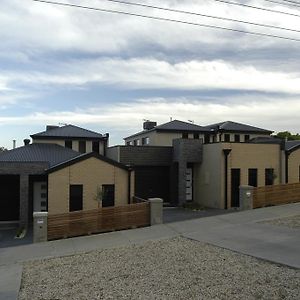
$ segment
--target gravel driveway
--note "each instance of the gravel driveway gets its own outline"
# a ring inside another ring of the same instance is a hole
[[[300,271],[277,265],[223,249],[183,238],[171,239],[144,243],[144,244],[91,252],[84,254],[25,263],[24,267],[22,283],[19,299],[127,299],[285,299],[299,299],[300,289]]]

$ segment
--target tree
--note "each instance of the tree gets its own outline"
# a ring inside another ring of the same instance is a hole
[[[8,150],[4,147],[0,147],[0,153],[6,151]]]
[[[295,134],[290,133],[292,132],[286,131],[281,131],[283,132],[279,132],[274,136],[279,138],[286,139],[287,137],[287,140],[300,140],[300,136],[299,133]]]

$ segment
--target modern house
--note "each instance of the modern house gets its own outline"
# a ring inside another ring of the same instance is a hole
[[[24,146],[0,154],[0,221],[19,221],[22,226],[26,226],[32,219],[33,211],[48,211],[48,215],[79,210],[87,210],[100,207],[126,204],[133,195],[134,188],[133,184],[134,174],[129,168],[100,154],[105,153],[108,137],[88,130],[71,125],[60,127],[48,127],[46,131],[32,136],[33,140],[31,145],[27,139]],[[86,147],[82,146],[84,141]]]
[[[156,126],[155,122],[145,122],[143,131],[125,138],[126,145],[108,148],[107,155],[114,160],[130,165],[136,169],[135,186],[135,192],[137,196],[148,197],[158,196],[174,204],[182,204],[188,201],[193,201],[207,207],[226,208],[239,206],[239,185],[245,185],[260,186],[283,183],[300,182],[300,141],[289,142],[271,137],[272,131],[244,124],[228,121],[205,126],[200,126],[185,122],[175,120],[164,124]]]
[[[239,185],[263,186],[284,183],[300,182],[300,141],[285,141],[271,136],[272,131],[252,126],[229,121],[206,126],[200,126],[186,122],[175,120],[161,125],[148,121],[143,124],[143,131],[125,138],[126,145],[108,147],[108,135],[90,131],[73,125],[58,126],[47,126],[46,131],[31,135],[33,141],[25,140],[23,146],[0,154],[0,221],[19,221],[22,226],[26,226],[31,220],[33,211],[47,211],[51,215],[73,211],[94,209],[99,207],[124,205],[131,202],[133,196],[144,198],[158,197],[175,205],[180,205],[186,202],[195,202],[202,206],[226,209],[239,206]]]

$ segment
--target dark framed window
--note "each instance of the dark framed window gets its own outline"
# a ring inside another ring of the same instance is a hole
[[[204,139],[204,143],[207,143],[205,144],[210,143],[210,135],[209,134],[205,134]]]
[[[92,151],[99,154],[99,141],[93,141],[92,144]]]
[[[193,135],[194,139],[199,139],[199,133],[194,133]]]
[[[149,137],[145,137],[143,138],[142,139],[142,145],[149,145]]]
[[[274,169],[272,168],[266,168],[265,171],[265,183],[266,187],[268,185],[273,185],[274,183]]]
[[[236,142],[240,142],[240,135],[239,134],[235,134],[234,137],[234,141]]]
[[[247,142],[250,140],[250,135],[245,135],[244,137],[244,141]]]
[[[139,146],[140,144],[140,140],[139,139],[135,139],[133,143],[134,146]]]
[[[128,146],[132,145],[132,142],[131,141],[127,141],[126,144]]]
[[[258,175],[257,177],[258,173],[256,168],[255,170],[254,168],[252,169],[248,169],[248,185],[251,186],[257,187],[257,183],[258,179],[257,181]]]
[[[188,134],[189,133],[185,132],[183,133],[182,134],[182,138],[184,139],[188,139]]]
[[[65,140],[65,147],[68,148],[72,149],[73,144],[72,141],[73,140]]]
[[[82,153],[86,153],[86,141],[79,141],[79,152]]]
[[[107,207],[114,206],[115,202],[115,185],[102,185],[102,207]]]
[[[230,142],[230,134],[224,134],[224,141],[226,142]]]
[[[83,185],[70,185],[69,194],[69,212],[82,210],[83,206]]]

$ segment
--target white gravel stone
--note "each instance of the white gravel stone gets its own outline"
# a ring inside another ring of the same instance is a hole
[[[51,299],[131,299],[236,299],[299,299],[300,291],[300,271],[260,260],[217,247],[182,238],[148,242],[143,244],[91,252],[72,256],[29,262],[24,264],[22,284],[18,300]]]

